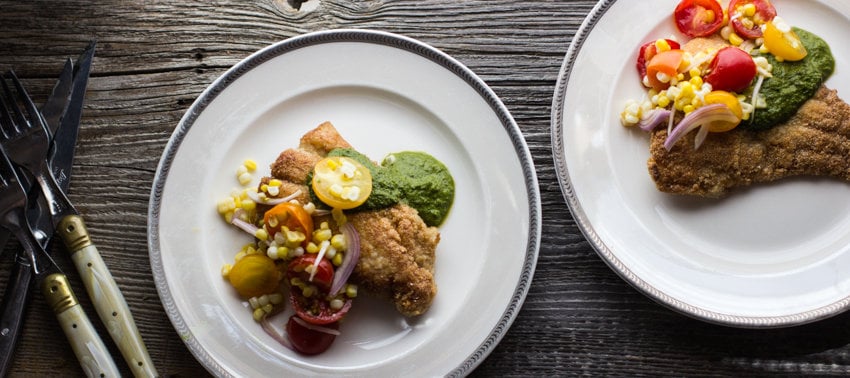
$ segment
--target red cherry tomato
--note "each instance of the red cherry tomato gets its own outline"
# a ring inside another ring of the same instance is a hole
[[[659,53],[652,58],[647,65],[647,69],[646,76],[651,87],[657,90],[664,90],[670,86],[669,82],[664,82],[658,79],[658,74],[660,73],[670,77],[674,77],[678,74],[678,70],[683,58],[683,50],[671,50]]]
[[[636,66],[641,79],[646,75],[646,64],[658,53],[656,45],[656,41],[650,41],[640,47],[637,59]],[[671,50],[680,49],[680,44],[677,42],[670,39],[665,39]]]
[[[775,7],[771,4],[769,0],[732,0],[727,9],[729,15],[730,23],[735,31],[735,33],[744,38],[751,39],[756,39],[762,37],[762,33],[761,24],[771,21],[777,14]],[[755,7],[755,13],[752,17],[748,17],[742,13],[742,7],[748,4],[753,4]],[[751,27],[747,27],[742,21],[746,18],[753,22]]]
[[[333,310],[330,306],[329,300],[320,295],[313,295],[309,298],[302,295],[301,290],[293,286],[290,291],[290,302],[294,310],[299,317],[309,323],[319,325],[323,325],[333,323],[339,321],[350,310],[352,301],[347,298],[342,308],[338,310]]]
[[[675,9],[674,14],[675,23],[679,31],[690,37],[701,37],[710,35],[721,29],[723,22],[723,10],[720,4],[715,0],[682,0]]]
[[[299,352],[306,355],[313,355],[321,353],[328,349],[334,341],[336,336],[331,334],[310,329],[305,327],[293,319],[297,316],[293,314],[289,319],[286,326],[286,331],[294,349]],[[328,328],[335,329],[339,328],[338,323],[331,323],[322,326]]]
[[[710,64],[708,74],[704,76],[704,81],[711,84],[713,90],[720,90],[739,93],[748,87],[756,75],[757,69],[752,57],[744,51],[732,46],[723,48],[717,52]]]
[[[333,280],[334,270],[333,266],[328,260],[323,258],[316,267],[316,271],[313,275],[312,281],[310,277],[309,269],[314,269],[309,267],[314,265],[318,255],[310,254],[304,254],[294,259],[289,263],[286,274],[289,279],[296,277],[307,283],[315,285],[325,293],[329,290]]]

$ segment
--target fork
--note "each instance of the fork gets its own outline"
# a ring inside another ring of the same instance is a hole
[[[40,113],[13,72],[8,71],[18,95],[7,116],[0,115],[0,127],[3,131],[2,146],[6,148],[12,161],[34,176],[48,205],[57,232],[70,252],[71,256],[99,316],[135,376],[159,376],[155,368],[124,297],[92,241],[80,216],[56,181],[47,157],[50,152],[50,134]],[[4,80],[0,80],[3,97],[16,98]],[[16,103],[22,103],[28,118]]]
[[[53,310],[84,371],[88,376],[103,377],[121,376],[106,347],[82,308],[72,290],[67,278],[55,264],[39,243],[31,228],[25,212],[28,202],[27,195],[13,166],[6,156],[6,152],[0,146],[0,211],[0,224],[14,234],[26,251],[35,277],[41,282],[42,292],[47,302]]]

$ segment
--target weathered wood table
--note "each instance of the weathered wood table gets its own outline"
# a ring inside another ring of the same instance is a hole
[[[580,374],[612,376],[653,375],[850,374],[850,313],[798,328],[767,330],[743,330],[708,324],[685,317],[647,299],[612,272],[584,239],[565,204],[556,178],[550,144],[550,108],[557,75],[570,41],[595,2],[590,0],[484,0],[452,2],[429,0],[358,1],[312,0],[304,4],[291,0],[194,0],[103,1],[63,0],[0,1],[0,70],[15,69],[39,103],[44,101],[66,57],[76,57],[91,38],[99,41],[86,99],[71,186],[71,197],[84,215],[106,261],[126,297],[161,375],[194,377],[208,374],[189,352],[167,318],[153,282],[147,247],[147,210],[152,181],[161,153],[184,111],[209,84],[230,67],[263,46],[306,32],[338,28],[363,28],[383,30],[413,37],[451,54],[483,78],[503,100],[521,128],[534,157],[543,205],[543,236],[536,273],[527,299],[513,326],[495,350],[472,374],[478,376],[558,376]],[[77,376],[83,374],[58,325],[39,292],[31,303],[11,374]],[[5,273],[11,263],[11,244],[2,255],[0,290],[5,286]],[[65,255],[57,260],[67,272],[75,271]],[[71,279],[78,293],[85,292],[79,280]],[[90,301],[82,295],[83,305],[94,315]],[[114,356],[118,350],[109,342]]]

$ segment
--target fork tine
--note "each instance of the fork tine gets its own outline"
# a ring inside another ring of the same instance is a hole
[[[9,70],[8,74],[12,81],[18,93],[18,100],[23,103],[30,118],[27,118],[32,122],[27,122],[23,123],[28,127],[42,127],[41,117],[40,113],[13,70]]]
[[[6,82],[5,77],[9,75],[7,73],[0,81],[2,85],[3,92],[6,98],[7,104],[10,110],[10,118],[14,117],[10,123],[9,127],[11,130],[7,129],[5,133],[12,135],[23,131],[19,125],[26,123],[26,120],[18,105],[15,94],[12,91]]]
[[[14,122],[8,107],[7,106],[7,102],[11,101],[10,93],[5,82],[3,75],[0,75],[0,85],[2,83],[3,91],[0,95],[0,132],[2,132],[4,138],[9,138],[15,132],[14,127]],[[8,106],[15,106],[11,102]]]

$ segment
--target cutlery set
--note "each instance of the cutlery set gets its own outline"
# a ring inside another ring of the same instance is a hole
[[[23,324],[23,314],[29,301],[31,283],[39,283],[45,300],[54,312],[84,371],[88,376],[105,377],[121,376],[108,350],[77,300],[68,281],[47,251],[54,234],[59,235],[67,249],[98,315],[134,376],[157,376],[156,371],[122,294],[88,234],[82,219],[67,196],[71,169],[86,87],[95,46],[93,41],[77,61],[76,66],[68,59],[49,98],[41,110],[37,109],[12,70],[0,79],[0,225],[15,236],[23,248],[17,254],[0,307],[0,374],[5,375],[11,365],[13,352]],[[5,244],[9,234],[0,229],[0,248]]]

